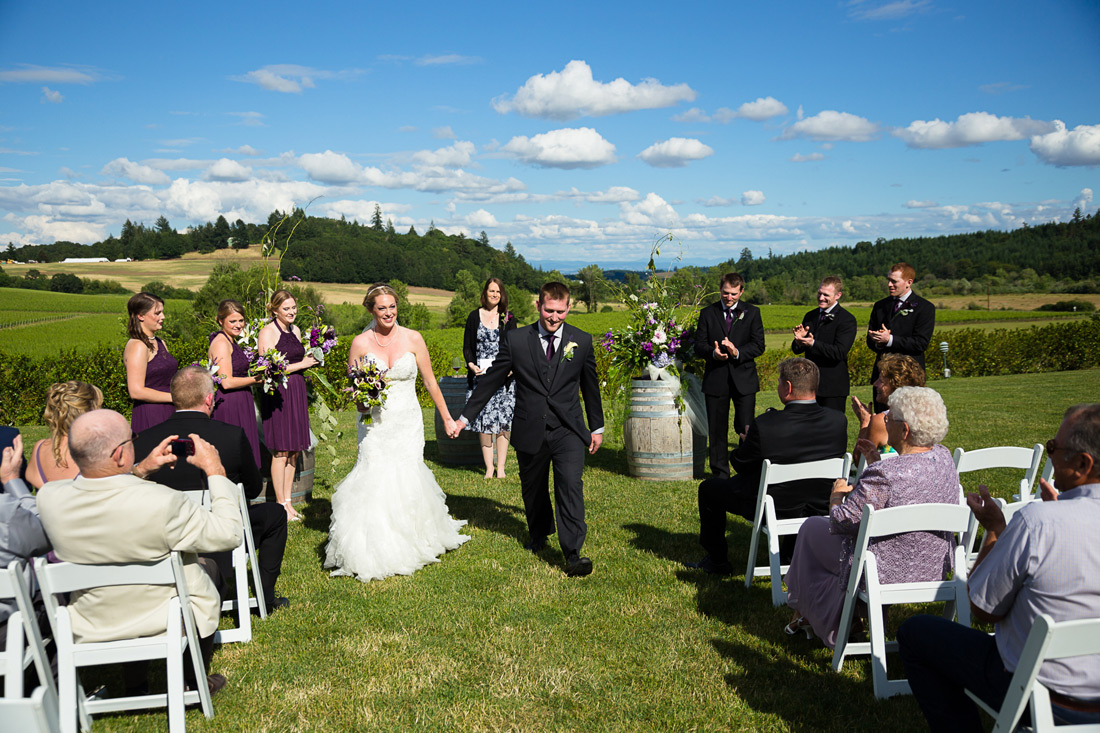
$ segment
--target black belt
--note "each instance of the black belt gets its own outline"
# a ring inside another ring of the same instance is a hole
[[[1100,713],[1100,702],[1087,702],[1063,695],[1052,690],[1049,690],[1049,695],[1051,702],[1063,708],[1077,712],[1090,713]]]

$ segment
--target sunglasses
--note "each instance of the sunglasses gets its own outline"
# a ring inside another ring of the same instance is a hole
[[[118,450],[124,446],[128,443],[132,443],[139,435],[135,432],[131,431],[131,437],[124,441],[119,444],[112,449],[111,454],[112,455]]]

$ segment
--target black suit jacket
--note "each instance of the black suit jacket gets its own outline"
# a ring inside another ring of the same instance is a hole
[[[242,484],[247,498],[251,500],[258,496],[263,486],[262,477],[254,459],[247,437],[241,428],[215,420],[198,411],[178,411],[162,423],[142,431],[134,442],[136,461],[142,460],[167,436],[175,434],[183,439],[193,432],[211,443],[218,451],[227,476],[232,481]],[[198,490],[206,488],[206,475],[202,470],[182,459],[173,467],[165,467],[148,476],[149,480],[180,490]]]
[[[847,444],[847,422],[843,413],[812,403],[790,403],[782,410],[769,410],[759,415],[749,428],[746,438],[730,456],[731,467],[746,488],[756,492],[764,458],[779,464],[798,463],[844,456]],[[827,512],[833,479],[810,479],[771,486],[769,492],[775,503],[777,515],[783,518],[823,515]]]
[[[912,356],[923,368],[925,364],[925,352],[932,338],[935,326],[935,305],[911,292],[899,311],[895,315],[893,297],[888,297],[876,302],[872,309],[869,324],[869,330],[878,330],[884,325],[892,332],[893,344],[889,347],[875,343],[868,335],[867,342],[870,349],[877,354],[875,366],[872,373],[872,383],[878,376],[878,360],[882,354],[891,353]]]
[[[552,363],[548,363],[545,354],[545,342],[540,339],[538,323],[505,332],[497,358],[492,365],[478,380],[478,384],[461,414],[470,421],[474,420],[511,371],[516,385],[516,404],[512,424],[511,442],[517,449],[526,453],[536,453],[542,445],[547,428],[559,424],[575,432],[587,446],[591,441],[591,431],[603,427],[604,422],[591,335],[566,323],[561,324],[562,336]],[[583,392],[584,408],[588,423],[586,428],[578,391]],[[570,343],[576,344],[571,350],[572,357],[566,360],[564,352]]]
[[[754,359],[765,352],[765,341],[760,310],[754,305],[739,301],[737,305],[738,315],[727,334],[721,301],[702,308],[696,329],[694,343],[694,351],[706,360],[701,390],[707,395],[722,396],[728,394],[728,381],[731,377],[734,387],[740,394],[754,394],[759,391],[759,380]],[[714,358],[714,343],[722,341],[727,335],[739,352],[739,357],[723,361]]]
[[[796,354],[802,354],[819,367],[820,378],[817,394],[823,397],[848,396],[850,389],[850,385],[847,358],[857,333],[857,323],[853,315],[838,304],[826,316],[824,321],[820,321],[820,309],[816,308],[810,311],[804,316],[802,323],[814,337],[814,344],[808,348],[796,341],[792,341],[792,351]]]

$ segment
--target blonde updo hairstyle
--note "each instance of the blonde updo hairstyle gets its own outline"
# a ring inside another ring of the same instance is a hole
[[[163,305],[164,301],[157,296],[146,292],[139,292],[131,297],[127,303],[128,319],[128,334],[130,338],[138,340],[145,344],[152,351],[154,347],[153,340],[148,337],[142,328],[142,324],[138,317],[150,313],[158,303]]]
[[[294,299],[294,296],[286,290],[281,289],[274,292],[270,301],[266,308],[269,314],[274,318],[277,310],[282,303],[289,299]]]
[[[389,295],[393,297],[396,303],[398,297],[396,291],[385,282],[376,282],[369,287],[363,301],[363,304],[369,311],[373,311],[373,306],[380,295]]]
[[[103,392],[96,386],[83,382],[74,380],[51,385],[47,392],[43,418],[50,430],[53,456],[58,466],[67,467],[61,453],[61,442],[68,434],[73,421],[82,414],[101,408],[103,403]]]

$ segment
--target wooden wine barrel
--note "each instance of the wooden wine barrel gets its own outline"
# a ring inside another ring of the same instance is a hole
[[[474,465],[483,463],[478,434],[465,429],[457,439],[451,439],[446,435],[441,415],[436,411],[434,421],[438,459],[442,463],[448,465]],[[438,380],[444,399],[452,418],[457,420],[465,404],[467,384],[465,377],[445,376]]]
[[[291,496],[292,505],[299,505],[312,498],[313,485],[315,469],[315,453],[312,447],[305,451],[299,452],[296,461],[295,473]],[[261,441],[261,472],[264,482],[263,488],[258,496],[250,501],[253,505],[270,501],[276,501],[270,482],[271,455],[266,446]]]
[[[693,432],[688,416],[677,411],[673,393],[666,382],[635,378],[631,384],[630,406],[623,428],[624,443],[630,475],[645,480],[689,480],[703,477],[706,457],[706,436]]]

